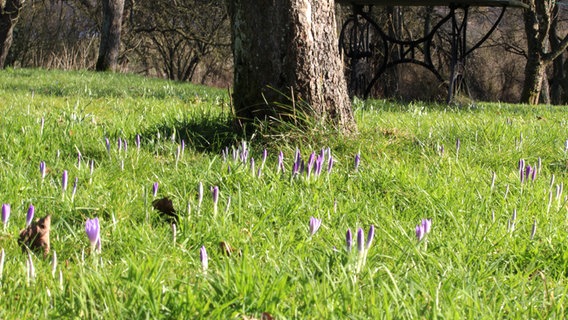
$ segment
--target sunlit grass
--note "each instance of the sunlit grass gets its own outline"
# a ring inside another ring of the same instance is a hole
[[[568,156],[566,149],[568,114],[562,107],[479,104],[471,110],[418,103],[403,105],[387,101],[355,102],[359,136],[346,138],[324,133],[292,134],[287,143],[283,132],[270,141],[269,134],[248,135],[248,159],[233,159],[233,151],[242,150],[241,138],[233,132],[228,97],[223,90],[126,75],[30,70],[8,70],[0,73],[0,202],[11,204],[12,213],[5,231],[0,232],[0,245],[6,253],[1,283],[0,318],[52,317],[109,318],[260,318],[264,312],[278,318],[529,318],[563,318],[568,264],[566,195],[556,193],[567,182]],[[53,214],[50,257],[33,256],[36,278],[28,278],[27,257],[16,244],[30,204],[36,206],[36,217]],[[306,164],[311,153],[319,154],[323,148],[329,148],[335,164],[328,174],[326,162],[320,176],[292,175],[294,156],[297,148]],[[174,244],[172,230],[151,207],[153,183],[159,184],[157,197],[169,196],[181,217]],[[377,230],[362,268],[357,250],[347,253],[345,241],[347,229],[367,231],[372,224]],[[92,254],[84,223],[94,216],[100,218],[102,254]],[[519,182],[519,160],[536,167],[540,157],[541,167],[534,181]],[[415,227],[424,218],[432,218],[432,230],[421,243],[416,240]],[[308,224],[311,215],[322,220],[322,227],[311,237]],[[199,251],[205,245],[209,259],[207,271],[203,272]],[[210,187],[219,186],[218,211],[214,212]],[[63,170],[69,172],[69,187],[64,193],[60,187]],[[278,152],[283,151],[285,172],[278,171]],[[42,180],[38,166],[44,160],[47,167],[47,176]],[[52,276],[52,255],[55,250],[58,259],[56,271]],[[229,257],[219,242],[227,243],[234,249]],[[269,153],[259,175],[265,145]],[[362,159],[355,171],[354,158],[359,151]],[[77,194],[71,195],[74,178],[78,178]],[[200,206],[198,184],[203,184],[203,200]],[[536,220],[536,234],[530,238]]]

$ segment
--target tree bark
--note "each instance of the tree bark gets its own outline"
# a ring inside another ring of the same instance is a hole
[[[332,124],[346,132],[356,131],[355,124],[343,72],[343,63],[339,54],[334,0],[262,0],[258,1],[242,0],[229,0],[228,3],[232,26],[232,39],[234,59],[234,78],[233,101],[237,117],[242,121],[249,122],[255,119],[269,119],[274,118],[286,121],[297,121],[304,117]]]
[[[9,50],[12,44],[12,40],[13,30],[19,16],[20,11],[23,6],[24,0],[6,0],[5,2],[3,1],[0,8],[1,9],[0,16],[0,69],[4,69],[6,60]]]
[[[566,71],[564,65],[563,57],[564,56],[560,55],[553,61],[552,65],[553,67],[552,76],[550,80],[550,95],[551,103],[557,105],[563,104],[562,103],[563,88],[562,85],[566,78]],[[549,37],[549,41],[551,46],[552,51],[559,50],[560,42],[559,37],[557,33],[559,8],[556,5],[553,10],[553,15]]]
[[[101,39],[99,49],[99,54],[96,66],[96,71],[113,71],[117,70],[121,39],[122,18],[124,7],[124,0],[102,0],[103,23],[101,33]]]
[[[538,104],[546,69],[552,62],[568,48],[568,35],[565,35],[556,48],[549,51],[548,45],[549,35],[553,18],[552,14],[555,3],[553,0],[528,0],[529,8],[524,10],[524,17],[525,29],[527,40],[527,62],[525,66],[525,78],[523,88],[521,95],[521,102],[531,104]]]

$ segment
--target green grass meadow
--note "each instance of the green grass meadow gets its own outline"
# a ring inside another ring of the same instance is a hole
[[[223,90],[130,75],[11,69],[0,72],[0,202],[12,206],[7,225],[0,222],[0,246],[5,252],[0,278],[0,319],[56,318],[97,319],[472,319],[558,319],[567,317],[568,269],[568,199],[562,188],[568,181],[568,108],[479,103],[475,107],[459,108],[417,102],[406,105],[389,101],[354,102],[359,135],[344,138],[325,128],[274,133],[266,130],[240,137],[234,132],[229,95]],[[34,204],[36,218],[52,214],[50,255],[32,255],[34,275],[17,241],[30,205]],[[169,196],[181,217],[174,241],[172,227],[151,206],[153,199]],[[346,231],[363,229],[365,236],[372,224],[376,234],[368,250],[346,249]],[[99,217],[102,247],[100,254],[92,250],[85,231],[85,220]],[[322,153],[334,160],[329,172],[327,159],[320,174],[306,174],[310,154]],[[425,218],[432,219],[432,230],[419,242],[414,229]],[[539,170],[521,183],[519,160]],[[292,174],[297,149],[305,163],[304,172]],[[321,219],[321,228],[310,236],[309,221],[311,216]],[[204,268],[199,254],[203,246],[208,254],[208,268]],[[210,188],[219,186],[219,202],[215,207]],[[68,171],[69,187],[62,191],[62,171]],[[47,168],[45,179],[40,175],[39,162],[44,161]],[[284,156],[284,172],[278,169],[279,152]],[[233,254],[227,255],[220,242],[232,246]],[[249,156],[242,161],[243,139]],[[157,196],[153,195],[153,183],[158,183]],[[362,158],[356,169],[354,156]],[[199,184],[204,189],[200,204]]]

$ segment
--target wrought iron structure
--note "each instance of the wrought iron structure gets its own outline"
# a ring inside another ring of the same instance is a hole
[[[351,94],[367,98],[382,75],[390,68],[399,64],[410,63],[419,65],[431,71],[440,82],[448,84],[447,102],[451,102],[454,96],[466,88],[464,80],[466,61],[467,57],[487,40],[495,30],[502,19],[507,7],[527,7],[522,2],[515,0],[455,0],[446,2],[442,0],[405,0],[396,2],[387,0],[365,1],[344,1],[351,3],[353,8],[352,15],[343,23],[339,40],[340,50],[348,59],[347,63],[351,68],[351,74],[348,80]],[[373,18],[371,12],[372,5],[387,6],[447,6],[450,11],[429,30],[425,30],[423,38],[407,40],[400,39],[386,33]],[[467,29],[469,14],[469,9],[473,6],[481,6],[500,7],[501,9],[497,19],[481,39],[468,48],[467,43]],[[446,23],[450,23],[450,42],[451,46],[449,66],[450,72],[447,83],[439,67],[433,62],[432,53],[434,47],[434,37]],[[359,63],[362,59],[371,60],[378,66],[374,73],[370,70],[360,70]]]

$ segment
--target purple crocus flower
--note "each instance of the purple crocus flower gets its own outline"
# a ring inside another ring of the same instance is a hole
[[[80,151],[78,151],[77,158],[77,166],[79,170],[81,167],[81,165],[82,155]]]
[[[520,181],[522,183],[524,182],[525,174],[525,163],[524,159],[520,159],[519,162],[518,166]]]
[[[294,162],[292,170],[292,176],[294,176],[298,174],[299,172],[299,168],[300,164],[298,162]]]
[[[371,225],[368,232],[367,236],[367,240],[365,246],[365,250],[368,250],[374,238],[375,233],[375,229],[374,225]]]
[[[204,272],[207,271],[208,267],[208,257],[207,252],[205,246],[202,246],[200,249],[200,260],[202,265],[202,269]]]
[[[309,178],[313,169],[315,161],[315,154],[316,153],[312,152],[309,157],[308,159],[307,168],[307,177]]]
[[[137,134],[136,137],[135,144],[137,149],[139,150],[141,146],[141,139],[140,134]]]
[[[3,204],[2,206],[2,210],[1,215],[2,221],[4,225],[4,228],[6,228],[8,221],[10,216],[11,210],[10,204]]]
[[[525,170],[525,175],[523,181],[527,181],[532,175],[534,169],[529,165],[526,165]]]
[[[315,163],[315,172],[314,170],[315,175],[320,176],[323,165],[324,160],[324,156],[322,156],[321,154],[317,156]]]
[[[68,171],[66,170],[64,170],[62,174],[62,191],[65,192],[67,188],[68,182]]]
[[[91,245],[91,248],[96,248],[94,247],[99,246],[100,238],[100,226],[98,217],[93,219],[87,219],[85,226],[85,230]]]
[[[358,228],[357,235],[357,248],[360,253],[364,251],[365,244],[364,241],[364,233],[362,229],[363,228]]]
[[[212,189],[211,190],[212,196],[214,206],[217,206],[218,202],[219,194],[219,188],[218,186],[214,186],[210,188]]]
[[[119,153],[121,152],[122,148],[122,139],[119,137],[117,141],[117,148]]]
[[[350,252],[352,248],[353,244],[353,238],[352,233],[349,227],[346,233],[346,246],[347,252]]]
[[[44,161],[41,161],[39,166],[40,170],[41,178],[44,179],[46,175],[46,165]]]
[[[416,237],[419,242],[424,238],[425,234],[424,226],[421,224],[420,224],[416,226],[415,233],[416,233]]]
[[[159,187],[159,183],[158,182],[154,182],[153,185],[152,191],[153,197],[156,197],[158,192]]]
[[[31,223],[34,217],[35,212],[35,208],[34,206],[30,204],[30,205],[27,212],[26,221],[26,227],[30,226]]]
[[[312,236],[317,232],[321,225],[321,219],[316,218],[312,216],[309,221],[309,228],[310,236]]]
[[[422,219],[421,223],[425,234],[427,234],[429,233],[431,229],[431,225],[432,223],[431,219]]]
[[[73,199],[76,193],[77,188],[78,184],[78,177],[76,177],[74,181],[72,192],[72,197],[71,195],[72,199]]]
[[[525,161],[524,159],[520,159],[518,164],[518,168],[520,172],[524,172],[523,171],[525,168]]]
[[[264,168],[265,163],[268,155],[268,153],[267,149],[265,149],[263,150],[262,159],[261,168]]]
[[[358,152],[355,156],[354,163],[354,167],[355,171],[357,171],[360,164],[360,152]]]
[[[328,174],[331,173],[333,167],[334,161],[333,157],[330,155],[329,157],[327,169]]]
[[[107,150],[107,154],[108,152],[110,156],[110,148],[111,148],[109,139],[105,137],[105,145]]]
[[[301,154],[299,149],[297,148],[296,148],[294,160],[295,163],[299,163],[301,159]]]

